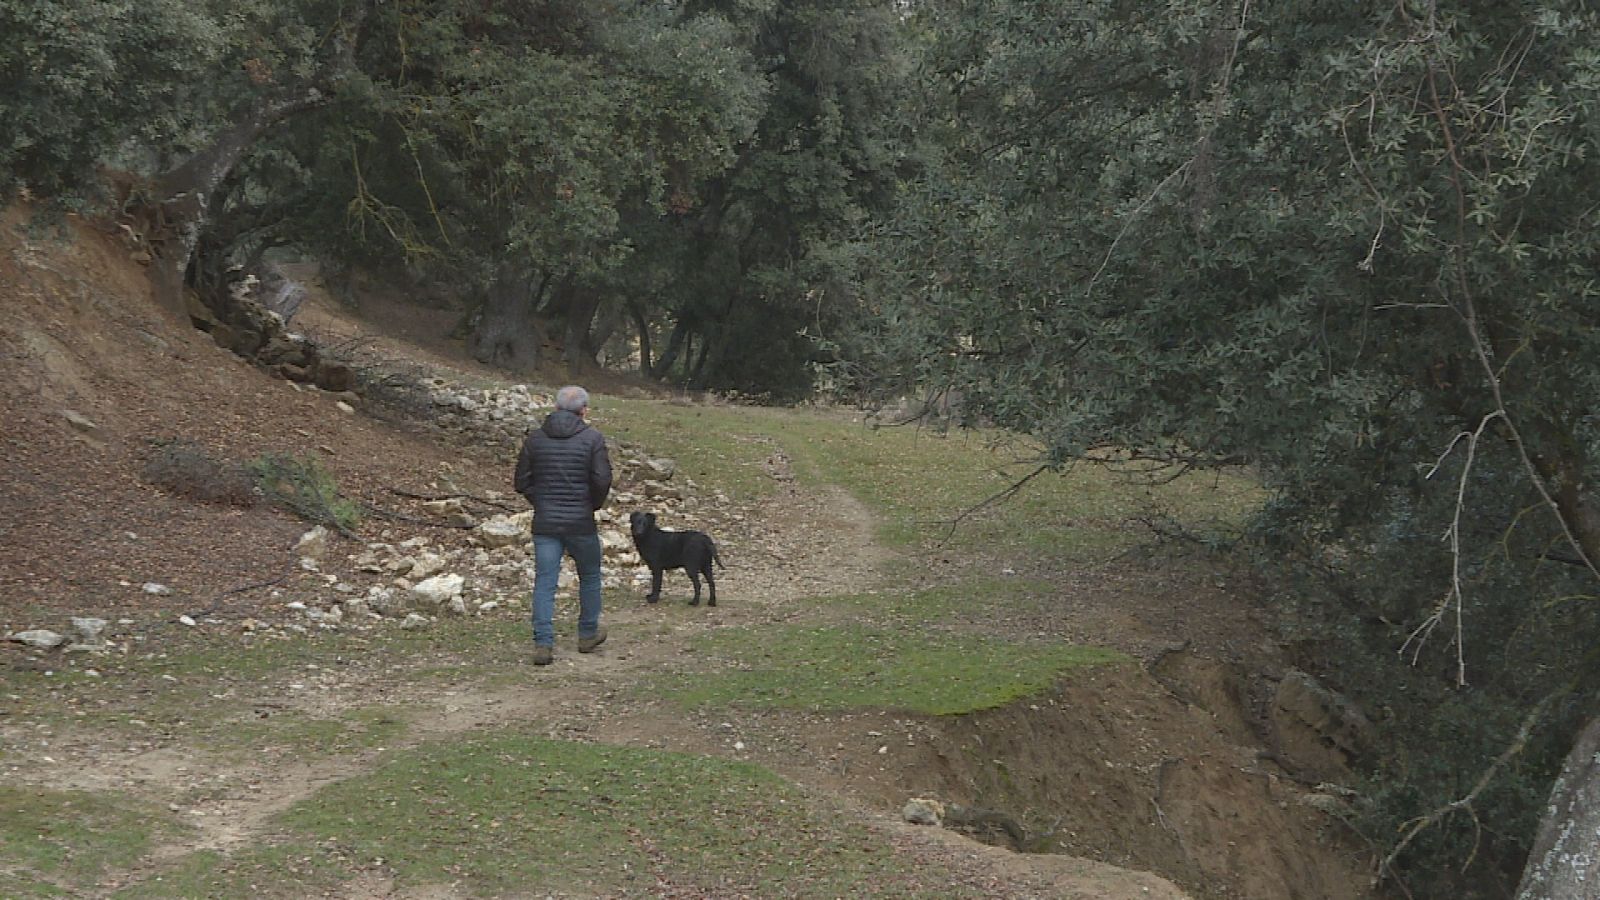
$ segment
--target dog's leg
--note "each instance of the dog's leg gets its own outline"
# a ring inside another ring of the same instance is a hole
[[[713,607],[717,605],[716,589],[712,563],[707,561],[704,568],[704,573],[709,589],[709,595],[708,606]]]
[[[646,599],[648,603],[655,603],[659,601],[662,587],[663,575],[663,570],[657,569],[651,569],[652,585],[651,590]]]
[[[694,595],[689,605],[692,606],[698,606],[700,602],[701,592],[699,573],[692,569],[687,571],[694,586]]]

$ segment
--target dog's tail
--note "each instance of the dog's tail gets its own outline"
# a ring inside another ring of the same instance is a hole
[[[712,559],[719,568],[725,569],[726,567],[722,562],[720,558],[720,552],[714,540],[711,543]]]

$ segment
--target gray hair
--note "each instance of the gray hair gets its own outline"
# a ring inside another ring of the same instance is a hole
[[[574,385],[569,385],[559,389],[556,394],[555,404],[558,409],[576,413],[589,405],[589,394],[584,388]]]

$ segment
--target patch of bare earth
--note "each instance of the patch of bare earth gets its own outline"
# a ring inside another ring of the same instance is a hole
[[[405,708],[407,744],[520,722],[555,737],[710,754],[768,765],[826,801],[852,809],[907,860],[951,863],[971,887],[996,897],[1137,898],[1355,898],[1367,896],[1361,861],[1350,856],[1338,823],[1301,805],[1304,789],[1260,757],[1250,679],[1275,662],[1232,589],[1209,578],[1179,579],[1133,563],[1047,575],[1059,588],[1049,605],[997,628],[1123,648],[1143,663],[1093,670],[1028,703],[966,716],[932,718],[885,711],[684,713],[633,689],[663,671],[691,670],[693,638],[719,628],[807,619],[809,598],[877,587],[890,554],[876,543],[869,509],[840,490],[807,491],[777,461],[773,498],[741,519],[711,520],[730,568],[719,580],[720,606],[689,609],[680,575],[662,604],[646,605],[639,590],[608,593],[605,619],[612,638],[598,653],[579,656],[564,637],[554,666],[535,668],[526,654],[500,660],[503,678],[415,679],[404,661],[353,658],[328,691],[303,691],[284,679],[238,700],[241,705],[324,716],[352,704]],[[317,455],[351,495],[372,506],[393,507],[393,488],[504,491],[510,464],[501,448],[443,443],[435,434],[338,408],[338,397],[296,388],[239,360],[152,303],[142,273],[116,241],[77,224],[68,244],[20,234],[15,210],[0,223],[0,442],[10,471],[0,485],[0,628],[10,632],[74,614],[129,618],[155,635],[181,612],[265,616],[321,577],[298,569],[290,547],[306,525],[277,510],[196,504],[141,480],[155,442],[182,438],[221,458],[244,460],[268,453]],[[235,851],[270,835],[272,816],[329,783],[368,769],[377,748],[305,755],[277,749],[234,756],[193,752],[180,732],[139,740],[60,725],[43,753],[33,724],[7,709],[0,716],[0,745],[22,749],[2,777],[14,783],[128,792],[177,806],[197,830],[154,862],[199,848]],[[378,325],[323,300],[304,313],[311,327],[384,355],[492,379],[436,337],[418,352],[402,309],[385,299]],[[1027,826],[1049,853],[1017,853],[947,830],[902,823],[899,809],[911,796],[995,811]],[[381,872],[368,872],[347,887],[349,897],[453,898],[449,887],[399,888]],[[52,657],[0,645],[0,672],[53,665]],[[961,576],[961,561],[932,561],[929,583]],[[417,528],[393,519],[378,525],[398,540]],[[422,330],[437,337],[446,315],[435,311]],[[144,593],[147,581],[165,584],[170,595]]]

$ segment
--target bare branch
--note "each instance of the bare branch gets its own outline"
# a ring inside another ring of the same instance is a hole
[[[1195,160],[1190,159],[1179,166],[1163,179],[1129,216],[1127,221],[1113,240],[1099,266],[1085,288],[1086,293],[1092,291],[1101,276],[1110,263],[1120,242],[1129,232],[1145,209],[1150,206],[1171,181],[1187,171]]]
[[[202,618],[215,615],[223,603],[225,599],[233,595],[278,585],[283,583],[299,568],[297,563],[286,568],[281,574],[274,578],[245,584],[222,592],[216,596],[208,607],[198,613],[197,618]]]
[[[1178,166],[1162,180],[1129,216],[1127,221],[1113,240],[1099,266],[1085,288],[1086,293],[1092,291],[1109,264],[1118,246],[1142,214],[1173,180],[1186,173],[1204,153],[1221,120],[1231,83],[1231,78],[1245,34],[1245,28],[1250,9],[1250,0],[1242,0],[1233,42],[1225,60],[1217,86],[1211,121],[1206,124],[1195,145],[1195,155]]]
[[[519,511],[517,507],[467,493],[425,494],[397,488],[389,488],[390,492],[403,497],[425,501],[437,501],[455,499],[467,499],[488,506],[512,512]]]
[[[1407,648],[1415,644],[1411,662],[1415,665],[1427,638],[1453,606],[1455,613],[1456,639],[1458,672],[1456,684],[1464,686],[1466,682],[1465,667],[1463,614],[1464,596],[1462,591],[1460,534],[1468,482],[1482,435],[1492,422],[1505,418],[1504,410],[1497,410],[1483,417],[1475,431],[1458,433],[1425,477],[1431,479],[1445,460],[1462,441],[1467,443],[1466,459],[1458,480],[1456,503],[1451,523],[1442,537],[1450,542],[1452,558],[1452,578],[1451,585],[1445,596],[1426,620],[1413,631],[1399,651],[1403,656]]]
[[[1466,685],[1465,668],[1460,536],[1467,486],[1479,441],[1491,423],[1500,422],[1546,508],[1550,510],[1567,541],[1585,568],[1600,579],[1600,572],[1575,531],[1566,509],[1551,495],[1545,477],[1532,458],[1521,433],[1510,413],[1501,387],[1504,364],[1496,366],[1480,328],[1473,292],[1467,280],[1465,255],[1467,198],[1463,178],[1468,170],[1462,160],[1452,124],[1440,97],[1435,66],[1429,65],[1424,82],[1432,103],[1429,111],[1437,120],[1450,164],[1449,175],[1456,197],[1456,225],[1459,236],[1453,248],[1456,258],[1453,286],[1440,285],[1441,293],[1458,297],[1455,303],[1437,304],[1454,311],[1463,325],[1474,354],[1493,397],[1494,409],[1482,417],[1475,431],[1458,433],[1427,474],[1430,479],[1460,443],[1467,442],[1467,457],[1459,479],[1454,514],[1444,536],[1450,542],[1452,558],[1451,586],[1429,616],[1412,632],[1399,650],[1402,655],[1413,646],[1413,665],[1430,635],[1453,607],[1455,615],[1458,685]],[[1414,304],[1394,304],[1390,306],[1418,306]]]
[[[1035,469],[1006,488],[975,504],[962,511],[952,519],[937,523],[948,527],[941,543],[950,539],[959,525],[967,519],[991,507],[1004,502],[1017,494],[1033,479],[1053,468],[1050,463],[1039,464]]]
[[[1505,765],[1526,748],[1534,727],[1553,703],[1571,691],[1572,685],[1568,684],[1545,696],[1524,717],[1513,740],[1489,766],[1465,795],[1412,820],[1403,837],[1379,865],[1379,879],[1393,875],[1393,863],[1405,849],[1419,834],[1456,812],[1466,812],[1476,820],[1476,814],[1471,805]]]
[[[469,530],[477,526],[468,524],[438,522],[406,515],[382,508],[367,502],[362,502],[362,507],[365,511],[386,519],[430,527]]]
[[[1425,83],[1432,102],[1430,111],[1439,124],[1450,166],[1448,172],[1456,197],[1456,225],[1458,238],[1453,248],[1457,261],[1454,267],[1455,285],[1461,301],[1460,315],[1474,352],[1492,393],[1496,409],[1491,415],[1499,415],[1509,433],[1531,481],[1554,516],[1572,548],[1594,576],[1600,580],[1600,570],[1576,534],[1567,513],[1550,494],[1544,477],[1531,457],[1521,433],[1508,411],[1503,393],[1501,379],[1481,332],[1473,293],[1467,278],[1468,266],[1465,258],[1467,239],[1467,193],[1462,176],[1469,171],[1461,157],[1453,126],[1439,93],[1435,65],[1427,68]],[[1430,21],[1430,38],[1433,27]]]

